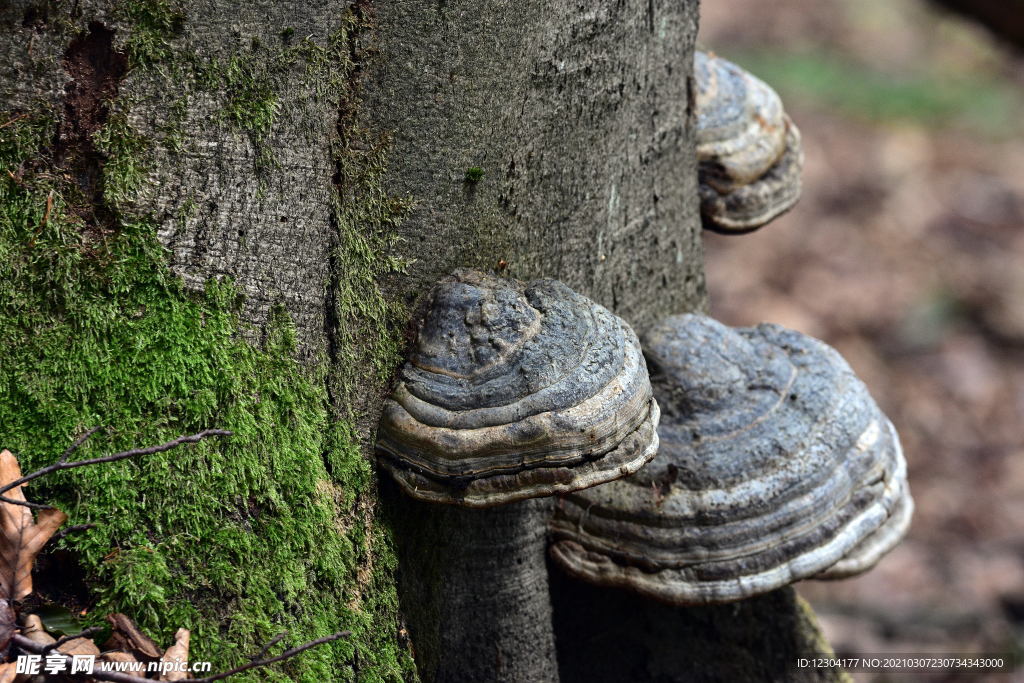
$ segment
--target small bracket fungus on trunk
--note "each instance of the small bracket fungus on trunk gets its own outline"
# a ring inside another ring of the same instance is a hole
[[[868,569],[904,536],[913,508],[906,480],[906,465],[896,432],[841,356],[823,342],[772,324],[734,330],[704,316],[690,314],[666,318],[646,335],[644,345],[656,397],[663,408],[659,453],[648,466],[627,479],[564,496],[553,518],[553,559],[572,575],[600,585],[620,586],[674,605],[715,604],[763,594],[803,578],[841,578]]]
[[[704,229],[727,234],[740,234],[757,229],[791,208],[799,199],[804,158],[799,130],[785,113],[779,96],[766,84],[729,61],[696,51],[694,65],[697,93],[695,107],[701,212]]]
[[[440,572],[430,592],[436,602],[429,612],[440,615],[441,642],[422,644],[435,649],[424,658],[433,670],[420,673],[427,681],[558,680],[545,565],[545,529],[551,506],[537,506],[532,498],[572,492],[633,474],[653,458],[658,446],[657,427],[660,415],[637,338],[627,323],[554,279],[527,283],[460,269],[430,290],[423,317],[397,384],[382,413],[376,446],[380,463],[413,501],[404,502],[422,516],[442,515],[447,522],[429,529],[448,550],[441,568],[406,566],[405,572]],[[451,506],[486,509],[450,511]],[[433,579],[418,577],[418,587]]]

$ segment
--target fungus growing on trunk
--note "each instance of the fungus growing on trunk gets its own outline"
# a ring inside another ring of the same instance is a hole
[[[730,62],[696,51],[694,65],[697,90],[695,107],[700,201],[704,229],[727,234],[738,234],[755,230],[791,208],[799,198],[801,190],[801,175],[804,158],[799,130],[785,113],[780,98],[767,84]]]
[[[376,447],[382,463],[410,496],[424,501],[486,507],[582,489],[634,473],[656,453],[659,409],[652,396],[647,371],[636,336],[625,322],[555,280],[540,280],[528,284],[461,269],[451,280],[439,283],[430,294],[429,307],[399,380],[383,410]]]
[[[602,585],[622,586],[674,605],[723,603],[765,593],[803,578],[839,578],[867,570],[903,537],[914,506],[906,483],[906,465],[895,430],[838,352],[822,342],[772,324],[734,330],[704,316],[690,314],[666,318],[652,329],[643,342],[655,395],[663,409],[659,453],[648,466],[627,479],[564,496],[552,522],[554,560],[572,575]]]
[[[435,614],[452,615],[442,619],[437,680],[489,680],[498,666],[510,680],[557,680],[544,554],[546,521],[551,509],[530,499],[575,491],[633,474],[655,456],[660,409],[653,397],[639,342],[628,324],[554,279],[525,283],[461,269],[436,285],[428,295],[426,312],[380,421],[376,445],[379,461],[409,497],[428,504],[446,504],[447,511],[405,502],[418,516],[444,515],[445,523],[431,531],[448,550],[437,584]]]

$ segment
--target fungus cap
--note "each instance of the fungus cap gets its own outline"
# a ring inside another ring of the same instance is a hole
[[[654,400],[638,340],[628,324],[554,279],[525,283],[460,269],[430,290],[426,312],[394,390],[384,406],[375,447],[382,464],[411,496],[426,501],[484,507],[576,490],[632,474],[652,458],[657,449],[658,405]]]
[[[772,324],[733,330],[702,315],[671,316],[657,325],[644,340],[655,394],[662,408],[659,452],[651,463],[629,478],[562,497],[552,522],[553,558],[572,575],[598,584],[621,586],[675,605],[707,604],[748,598],[808,577],[838,578],[868,569],[904,536],[913,506],[906,484],[906,466],[895,430],[838,353],[820,341]]]
[[[785,113],[779,96],[765,83],[734,64],[698,51],[695,55],[694,69],[697,85],[695,112],[697,120],[697,146],[701,208],[704,227],[714,231],[733,234],[753,231],[791,208],[799,198],[801,190],[801,175],[804,158],[799,130]]]

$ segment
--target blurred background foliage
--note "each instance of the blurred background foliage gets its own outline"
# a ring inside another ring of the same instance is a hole
[[[715,46],[706,44],[706,30],[701,44],[767,80],[786,100],[800,105],[824,107],[864,121],[912,121],[934,126],[954,126],[990,137],[1006,137],[1024,133],[1024,98],[1018,73],[1006,63],[1008,48],[993,38],[986,28],[934,3],[872,0],[853,2],[830,0],[834,13],[815,8],[811,17],[796,21],[783,10],[781,21],[765,17],[765,9],[754,15],[761,21],[767,18],[770,25],[748,32],[733,29],[715,37]],[[839,23],[824,27],[819,20],[826,14],[834,14]],[[703,24],[718,24],[720,10],[714,8]],[[1024,22],[1024,4],[1012,0],[1000,4],[1015,6]],[[971,0],[949,0],[953,3],[968,4]],[[704,3],[705,9],[723,2]],[[767,6],[790,4],[767,2]]]

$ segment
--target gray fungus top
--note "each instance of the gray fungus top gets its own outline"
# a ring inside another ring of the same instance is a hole
[[[840,578],[868,569],[903,537],[913,508],[906,482],[906,466],[895,430],[839,354],[822,342],[773,324],[734,330],[704,316],[686,315],[667,318],[653,328],[644,343],[655,395],[663,409],[659,453],[649,465],[627,479],[564,496],[552,522],[554,559],[573,575],[600,584],[622,586],[673,604],[704,604],[736,600],[767,592],[805,577]]]
[[[578,490],[631,474],[652,458],[657,448],[658,407],[652,396],[648,375],[635,334],[623,320],[553,279],[525,283],[461,269],[434,287],[428,296],[427,311],[392,395],[383,408],[376,447],[382,463],[413,498],[482,508],[528,498]]]
[[[724,233],[744,233],[758,228],[792,207],[800,197],[803,153],[799,131],[784,111],[780,98],[768,85],[734,64],[718,57],[695,52],[694,67],[697,90],[695,106],[699,183],[702,217],[705,228]]]

